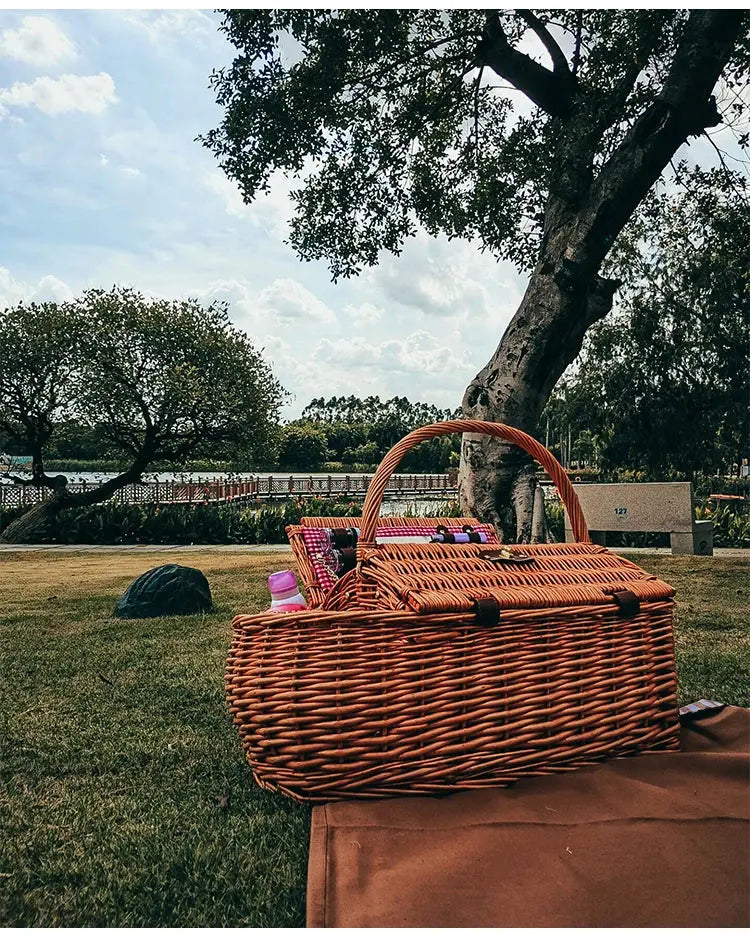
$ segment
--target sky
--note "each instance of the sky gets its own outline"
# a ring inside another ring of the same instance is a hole
[[[335,285],[324,263],[301,262],[285,242],[291,209],[285,179],[276,180],[270,193],[248,206],[196,136],[220,124],[222,113],[208,84],[211,70],[230,64],[234,50],[219,31],[219,16],[209,11],[0,11],[0,309],[21,300],[68,299],[86,288],[128,284],[150,295],[227,301],[233,323],[247,332],[291,396],[282,416],[294,419],[313,397],[340,395],[397,395],[450,408],[459,407],[465,386],[488,360],[520,300],[526,282],[509,263],[497,261],[468,242],[417,235],[399,257],[384,256],[379,266]]]

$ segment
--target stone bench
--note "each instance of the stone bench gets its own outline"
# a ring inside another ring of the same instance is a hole
[[[688,482],[657,483],[577,484],[573,486],[580,501],[593,543],[606,545],[606,532],[669,532],[673,555],[713,555],[713,521],[695,521],[692,484]],[[573,541],[569,517],[565,512],[565,541]]]

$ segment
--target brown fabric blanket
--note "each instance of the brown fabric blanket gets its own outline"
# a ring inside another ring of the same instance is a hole
[[[727,706],[721,713],[697,719],[682,728],[682,751],[617,760],[570,773],[523,781],[508,789],[488,789],[438,798],[419,797],[367,802],[337,802],[314,808],[308,876],[307,921],[308,927],[736,927],[749,924],[750,818],[750,711]]]

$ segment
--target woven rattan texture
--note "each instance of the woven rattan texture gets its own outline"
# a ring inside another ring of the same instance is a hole
[[[299,799],[364,798],[453,791],[510,783],[521,777],[574,768],[606,757],[677,746],[677,711],[672,634],[672,601],[644,604],[639,615],[624,621],[613,606],[518,610],[494,627],[479,627],[473,614],[416,615],[408,612],[349,611],[237,617],[227,676],[229,703],[258,783]]]
[[[344,609],[348,605],[414,610],[419,613],[466,612],[474,610],[477,598],[493,597],[501,609],[537,608],[611,603],[612,592],[628,589],[640,599],[655,601],[669,598],[675,593],[669,585],[644,571],[633,563],[599,546],[582,544],[511,546],[509,551],[532,559],[528,564],[515,564],[511,561],[493,561],[486,557],[495,553],[492,548],[480,545],[388,545],[369,551],[355,576],[341,583],[328,595],[325,608]]]
[[[318,526],[300,526],[306,554],[313,570],[317,584],[326,592],[332,588],[340,578],[327,562],[325,529]],[[437,524],[429,525],[425,519],[410,520],[406,519],[399,519],[399,525],[390,526],[379,521],[377,528],[377,537],[385,537],[397,535],[408,536],[428,535],[436,533]],[[498,544],[497,536],[493,527],[475,522],[472,528],[486,537],[486,544]],[[451,534],[458,534],[463,530],[454,520],[452,524],[443,526]],[[404,524],[411,520],[412,524]]]

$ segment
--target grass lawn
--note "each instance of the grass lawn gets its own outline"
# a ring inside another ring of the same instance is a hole
[[[260,790],[254,783],[224,703],[223,672],[233,613],[261,609],[266,603],[265,575],[287,562],[288,555],[225,553],[187,549],[179,554],[2,554],[0,562],[0,926],[84,926],[275,927],[304,925],[304,902],[310,809]],[[674,584],[680,597],[677,640],[681,701],[707,696],[742,706],[750,705],[750,644],[747,631],[748,565],[746,561],[638,555],[636,562]],[[139,572],[169,561],[198,567],[208,575],[218,610],[212,615],[141,621],[110,620],[114,600]]]

